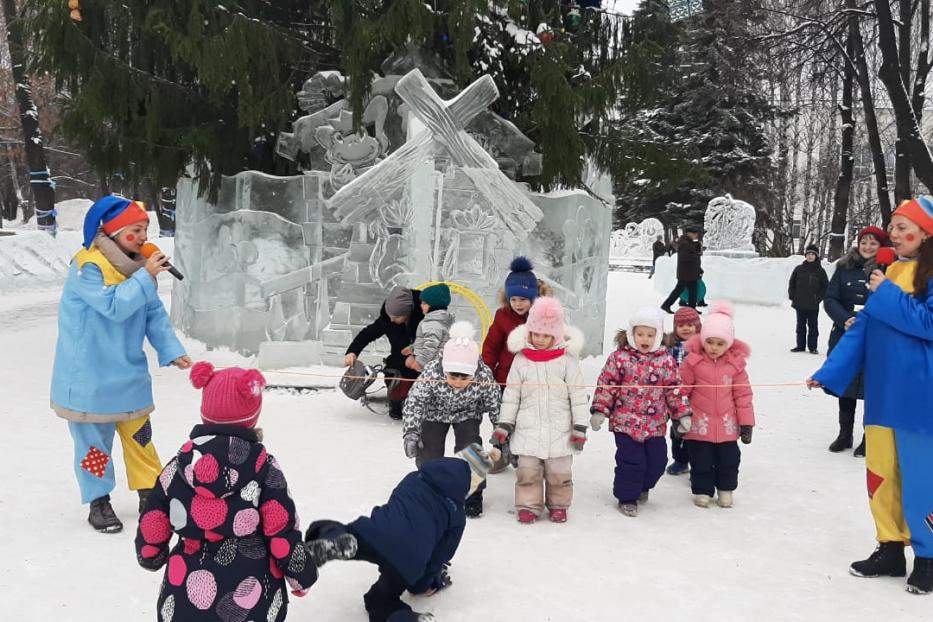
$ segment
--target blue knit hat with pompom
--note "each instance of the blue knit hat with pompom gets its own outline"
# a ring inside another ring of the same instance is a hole
[[[520,256],[513,259],[510,266],[510,274],[506,277],[505,284],[505,290],[506,298],[517,297],[525,298],[532,301],[537,298],[539,294],[537,277],[532,271],[532,264],[526,257]]]

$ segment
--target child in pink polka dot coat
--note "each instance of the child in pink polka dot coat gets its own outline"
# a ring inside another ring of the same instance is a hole
[[[136,537],[137,560],[142,567],[155,571],[167,566],[157,604],[158,621],[203,621],[285,620],[289,591],[301,597],[317,579],[317,569],[302,541],[295,506],[289,495],[284,475],[275,458],[268,454],[255,427],[260,413],[265,380],[259,371],[234,368],[216,372],[209,363],[200,362],[191,369],[191,384],[203,390],[201,412],[202,424],[196,425],[176,456],[163,469],[142,513]],[[173,547],[169,547],[173,533],[179,536]]]

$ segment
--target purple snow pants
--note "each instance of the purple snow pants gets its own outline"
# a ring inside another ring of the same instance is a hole
[[[614,432],[617,450],[615,457],[616,462],[613,492],[618,501],[624,503],[636,503],[642,492],[652,489],[663,474],[667,463],[667,446],[665,437],[652,437],[641,443],[634,440],[624,432]]]

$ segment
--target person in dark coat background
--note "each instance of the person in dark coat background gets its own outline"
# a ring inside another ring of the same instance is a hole
[[[702,274],[701,260],[702,250],[700,239],[702,228],[697,225],[690,225],[685,228],[685,233],[678,242],[677,255],[677,282],[671,293],[661,306],[662,310],[669,314],[675,313],[670,307],[686,288],[688,292],[688,302],[686,306],[696,307],[698,298],[698,283]]]
[[[396,371],[401,377],[401,381],[395,384],[389,391],[389,416],[400,421],[402,417],[403,404],[412,385],[411,381],[418,377],[419,372],[406,366],[405,361],[413,353],[412,346],[415,340],[418,326],[424,316],[421,308],[420,291],[396,286],[389,293],[380,310],[380,314],[374,322],[362,329],[348,346],[344,362],[347,367],[352,366],[361,353],[367,346],[384,335],[390,343],[390,353],[384,360],[385,369]]]
[[[806,248],[805,255],[805,261],[794,269],[789,281],[788,295],[796,312],[797,318],[796,336],[797,344],[790,352],[802,352],[808,349],[811,354],[818,354],[818,317],[820,304],[825,297],[829,282],[827,275],[819,261],[819,252],[816,246],[811,245]]]
[[[412,611],[411,607],[399,598],[407,590],[414,594],[431,595],[451,584],[447,569],[458,548],[466,523],[464,501],[483,481],[497,456],[486,454],[479,444],[472,444],[457,454],[457,458],[441,458],[425,462],[419,470],[406,475],[393,491],[387,503],[373,509],[370,516],[362,516],[346,525],[332,520],[314,521],[308,528],[305,539],[310,550],[326,550],[321,541],[335,541],[349,533],[355,537],[357,546],[355,559],[376,564],[379,568],[379,577],[363,598],[370,622],[413,622],[430,618]]]
[[[888,238],[884,231],[877,227],[866,227],[857,235],[858,245],[837,261],[835,272],[829,283],[825,299],[823,303],[825,311],[834,322],[828,345],[830,353],[855,320],[858,311],[867,302],[870,292],[868,287],[870,274],[876,268],[875,257],[880,247],[887,245]],[[864,400],[864,377],[861,373],[839,399],[839,434],[829,447],[829,452],[839,452],[852,447],[856,406],[858,400]],[[861,457],[865,456],[865,441],[863,433],[861,442],[852,454]]]
[[[667,255],[668,251],[668,245],[664,243],[662,237],[658,236],[652,247],[653,260],[651,270],[649,274],[649,278],[652,278],[655,272],[656,264],[658,258]]]

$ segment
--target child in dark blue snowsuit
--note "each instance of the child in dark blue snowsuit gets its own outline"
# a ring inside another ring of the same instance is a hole
[[[400,597],[407,590],[412,593],[429,595],[448,586],[451,582],[447,574],[447,566],[458,548],[465,525],[464,501],[483,480],[494,462],[477,443],[457,453],[458,458],[442,458],[425,462],[418,471],[410,473],[395,488],[386,504],[373,509],[370,516],[362,516],[348,524],[327,520],[316,521],[309,526],[305,538],[310,550],[322,548],[321,541],[333,540],[348,533],[356,537],[357,547],[355,559],[377,564],[380,571],[379,577],[363,598],[370,622],[412,622],[434,619],[431,615],[415,613]]]

